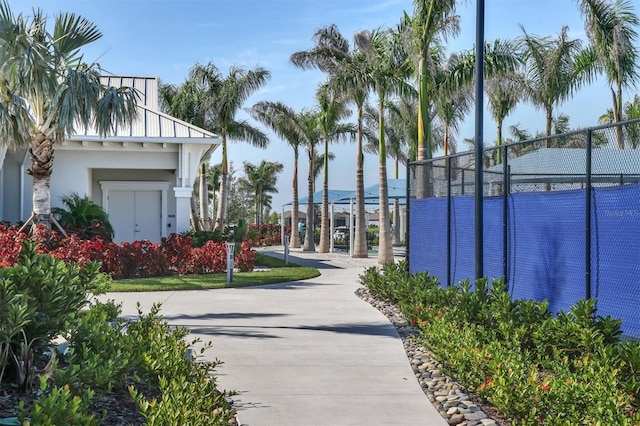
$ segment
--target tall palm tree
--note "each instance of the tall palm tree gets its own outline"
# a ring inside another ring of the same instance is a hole
[[[442,124],[443,134],[443,139],[442,144],[445,156],[456,151],[454,137],[459,131],[461,124],[473,105],[473,98],[472,85],[467,82],[461,86],[458,86],[458,82],[454,80],[448,81],[450,75],[457,71],[461,57],[460,55],[452,54],[440,65],[436,69],[439,83],[435,90],[433,102],[433,106],[436,116]],[[451,81],[456,82],[453,86]],[[467,54],[463,52],[462,57]]]
[[[488,96],[488,104],[490,112],[496,122],[497,130],[496,145],[501,146],[503,142],[503,126],[505,118],[513,111],[518,103],[522,98],[522,88],[521,83],[515,75],[509,74],[497,76],[486,80],[485,90]]]
[[[301,133],[303,134],[308,158],[308,192],[306,213],[307,217],[305,235],[303,247],[303,251],[315,251],[314,232],[314,199],[316,171],[315,163],[316,157],[316,149],[321,140],[321,135],[317,123],[318,120],[316,112],[307,110],[301,113],[300,122]]]
[[[205,86],[204,119],[204,128],[215,132],[220,135],[222,148],[222,174],[220,184],[219,199],[214,229],[223,229],[226,223],[226,219],[228,184],[228,141],[245,141],[259,148],[265,148],[269,141],[267,135],[244,120],[240,121],[236,120],[236,114],[248,98],[266,84],[270,76],[270,72],[259,66],[252,70],[248,70],[235,66],[231,67],[227,76],[223,77],[216,66],[212,62],[206,65],[196,64],[190,71],[190,79]]]
[[[197,185],[198,199],[200,204],[199,209],[200,213],[198,219],[203,230],[211,230],[210,216],[210,212],[212,205],[215,205],[216,187],[219,187],[221,176],[221,164],[212,165],[207,161],[202,161],[200,168],[198,183],[194,185],[194,192]]]
[[[570,40],[568,36],[568,27],[564,26],[557,38],[539,37],[528,34],[522,26],[524,34],[519,40],[524,62],[524,71],[523,92],[527,99],[537,108],[544,109],[546,117],[546,129],[545,134],[548,136],[552,134],[553,109],[564,102],[579,85],[585,76],[580,65],[575,62],[582,49],[580,40]],[[546,144],[549,145],[549,139]]]
[[[317,125],[324,143],[323,190],[321,213],[321,221],[320,240],[318,250],[321,254],[329,252],[330,246],[330,230],[328,193],[329,189],[328,185],[329,173],[329,143],[340,140],[345,138],[345,135],[351,135],[355,130],[352,125],[341,121],[350,116],[351,112],[337,93],[331,91],[328,86],[322,84],[317,91],[316,98],[318,103],[317,116]]]
[[[415,120],[408,121],[403,119],[401,113],[406,106],[408,97],[404,97],[401,99],[397,99],[393,102],[388,102],[386,106],[385,131],[385,138],[387,155],[394,160],[394,178],[399,180],[399,166],[401,163],[406,165],[408,161],[408,141],[412,139],[407,135],[406,126],[415,125]],[[400,221],[400,208],[398,199],[394,198],[392,221],[394,225],[392,232],[392,246],[400,245],[401,241],[400,229],[399,225]],[[365,105],[364,112],[365,124],[368,128],[372,129],[378,126],[378,113],[377,109],[370,105]],[[377,138],[370,138],[368,143],[365,146],[365,151],[378,155],[379,145]]]
[[[417,161],[432,158],[433,148],[431,144],[431,125],[429,111],[436,87],[434,68],[438,63],[433,61],[435,48],[442,44],[448,37],[457,35],[459,31],[459,16],[455,15],[456,0],[414,0],[414,10],[412,18],[405,15],[405,22],[412,34],[412,46],[418,57],[417,76],[419,87],[418,136]]]
[[[50,228],[51,212],[50,180],[53,169],[55,144],[74,132],[78,126],[93,126],[102,137],[111,133],[117,125],[127,125],[136,118],[137,95],[134,89],[125,87],[117,89],[100,84],[100,65],[84,63],[81,48],[99,39],[102,35],[94,23],[72,13],[65,13],[54,16],[54,33],[47,32],[47,18],[40,9],[34,10],[32,18],[22,15],[14,16],[7,1],[0,3],[0,91],[3,101],[0,105],[0,140],[10,148],[17,149],[27,147],[31,163],[28,173],[33,176],[33,220]]]
[[[356,220],[354,244],[351,256],[359,258],[368,256],[366,233],[364,187],[364,166],[362,120],[362,111],[369,90],[362,64],[366,57],[358,47],[357,41],[361,33],[356,33],[354,37],[354,47],[350,46],[347,40],[334,24],[315,31],[313,39],[316,43],[314,47],[308,50],[296,52],[290,57],[293,64],[303,69],[316,68],[328,74],[329,78],[329,84],[336,90],[344,92],[346,97],[355,104],[357,121],[356,150]]]
[[[379,219],[380,225],[378,262],[382,264],[394,261],[390,227],[388,189],[386,162],[387,152],[385,128],[385,107],[388,96],[396,94],[401,96],[411,94],[413,89],[407,81],[411,70],[409,58],[401,42],[401,36],[399,32],[375,30],[364,39],[368,42],[363,44],[363,49],[367,55],[366,69],[371,87],[377,96],[378,119],[379,163]]]
[[[276,162],[271,162],[262,160],[259,165],[255,165],[246,161],[243,162],[245,176],[238,181],[241,188],[253,193],[255,213],[255,224],[262,224],[265,204],[270,206],[270,194],[278,193],[277,184],[278,175],[283,169],[283,164]]]
[[[160,84],[159,89],[160,106],[161,110],[171,115],[184,121],[202,128],[206,126],[204,118],[205,109],[205,85],[193,80],[187,80],[180,85]],[[190,200],[190,216],[192,228],[197,231],[201,231],[210,228],[208,211],[203,192],[208,187],[207,176],[205,172],[207,160],[213,149],[209,149],[200,160],[201,162],[198,184],[194,183],[194,194],[198,194],[198,198],[201,202],[199,211],[195,196],[192,196]]]
[[[262,101],[255,104],[249,111],[252,117],[267,126],[292,147],[294,155],[292,186],[293,193],[291,223],[291,237],[290,246],[293,248],[300,248],[300,236],[296,227],[299,222],[298,169],[299,157],[299,152],[304,140],[299,128],[301,115],[286,105],[281,102]]]
[[[638,45],[638,36],[636,29],[640,22],[633,9],[633,2],[626,0],[617,0],[613,2],[606,0],[577,0],[581,12],[585,20],[585,28],[590,43],[585,56],[597,64],[596,70],[604,73],[610,86],[613,105],[613,122],[621,122],[623,109],[622,93],[623,89],[634,86],[640,78],[638,63],[639,50]],[[624,148],[624,141],[621,128],[616,127],[616,136],[618,148]]]

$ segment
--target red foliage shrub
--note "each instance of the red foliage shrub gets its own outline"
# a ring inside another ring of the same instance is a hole
[[[22,241],[27,238],[26,234],[18,232],[19,228],[15,226],[8,227],[0,224],[0,267],[5,267],[14,265],[17,261],[20,253]]]
[[[162,238],[160,248],[162,252],[169,269],[173,272],[179,274],[186,274],[187,266],[192,256],[192,239],[190,236],[184,237],[179,234],[173,234]]]
[[[253,246],[265,246],[280,245],[282,242],[281,225],[268,225],[264,224],[262,225],[250,224],[248,235]],[[291,230],[291,227],[285,225],[285,233],[290,234]]]
[[[120,243],[106,242],[101,239],[83,240],[76,234],[62,239],[59,233],[39,225],[33,238],[38,244],[38,252],[50,254],[68,263],[75,263],[82,267],[90,261],[102,261],[101,271],[117,279],[160,276],[184,274],[221,273],[226,272],[226,244],[209,241],[201,248],[191,248],[191,237],[183,237],[178,234],[172,234],[162,239],[160,245],[146,240]],[[14,226],[8,227],[0,225],[0,267],[15,265],[20,252],[22,241],[28,238],[27,234],[18,232],[18,228]],[[252,271],[255,261],[255,253],[251,248],[251,243],[245,240],[236,258],[236,265],[242,271]]]
[[[251,247],[251,243],[248,241],[244,241],[241,246],[240,250],[235,257],[234,262],[235,267],[241,272],[248,272],[253,270],[255,263],[256,256],[256,252]]]
[[[191,257],[187,265],[187,269],[185,273],[190,274],[217,273],[222,273],[226,271],[226,250],[225,243],[216,243],[210,240],[203,247],[191,249]]]

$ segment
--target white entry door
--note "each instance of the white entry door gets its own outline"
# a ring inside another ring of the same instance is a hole
[[[125,190],[110,190],[108,196],[108,209],[109,219],[114,229],[115,236],[114,242],[133,241],[147,239],[153,242],[159,242],[162,235],[162,222],[161,218],[162,212],[161,204],[162,198],[162,192],[158,190],[137,190],[133,191]]]

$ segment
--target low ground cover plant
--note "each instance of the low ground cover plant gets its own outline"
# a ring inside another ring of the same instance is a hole
[[[214,371],[219,361],[203,362],[201,357],[210,346],[197,340],[187,341],[188,329],[170,327],[159,314],[160,306],[155,304],[146,316],[138,308],[138,316],[130,322],[120,318],[120,306],[110,302],[99,302],[90,295],[102,293],[108,286],[110,278],[99,272],[99,264],[90,262],[83,268],[37,251],[35,243],[25,241],[15,265],[0,269],[0,387],[3,397],[0,401],[0,424],[75,425],[112,424],[118,420],[123,407],[128,407],[135,418],[135,424],[159,425],[174,424],[207,425],[228,425],[236,417],[229,401],[231,393],[217,390]],[[195,359],[188,354],[197,353]],[[57,344],[51,343],[56,336]]]
[[[435,278],[426,273],[408,274],[405,262],[367,269],[359,278],[372,294],[396,304],[411,323],[419,328],[421,342],[434,353],[445,367],[446,373],[493,405],[515,425],[572,425],[576,424],[635,425],[640,421],[640,343],[621,338],[621,320],[596,315],[595,300],[580,300],[568,312],[550,313],[546,301],[512,300],[502,280],[476,280],[474,292],[469,282],[447,288],[441,287]]]

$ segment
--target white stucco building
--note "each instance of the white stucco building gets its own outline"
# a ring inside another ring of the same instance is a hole
[[[60,198],[75,192],[82,196],[88,196],[107,211],[115,231],[115,242],[147,239],[156,242],[169,233],[187,231],[190,227],[190,201],[193,185],[197,177],[199,166],[220,143],[218,136],[159,111],[158,84],[157,78],[108,76],[102,78],[103,83],[114,87],[127,86],[134,87],[142,94],[138,104],[139,119],[129,127],[116,129],[115,134],[103,138],[91,129],[80,130],[55,147],[55,160],[51,183],[51,206],[61,206]],[[26,172],[30,165],[26,150],[12,152],[0,147],[0,219],[14,223],[27,220],[32,213],[32,179]]]

